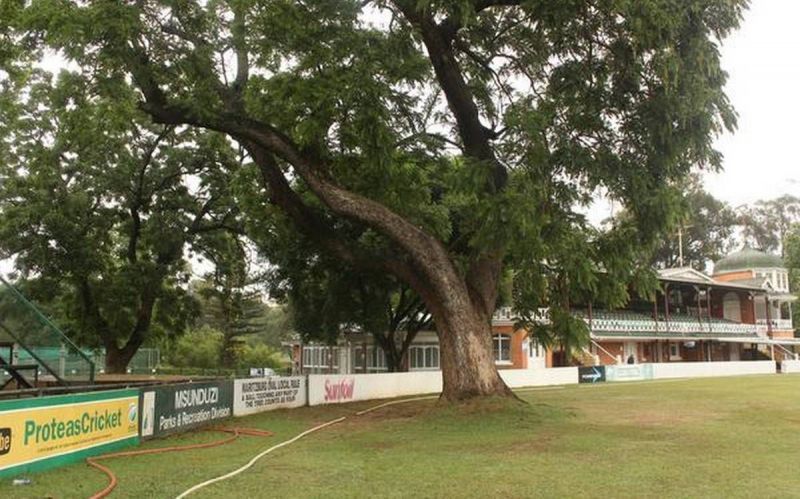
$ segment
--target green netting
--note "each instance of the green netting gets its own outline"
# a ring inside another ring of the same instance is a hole
[[[94,381],[95,365],[91,355],[80,349],[51,321],[16,289],[0,276],[0,344],[14,344],[14,358],[8,358],[8,348],[0,348],[0,356],[9,364],[38,364],[39,379],[67,383],[88,383]],[[27,370],[19,372],[31,381],[34,372]],[[0,370],[4,375],[0,384],[8,378],[8,373]]]

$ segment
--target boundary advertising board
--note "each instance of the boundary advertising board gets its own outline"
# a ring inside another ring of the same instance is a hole
[[[653,379],[653,364],[624,364],[620,365],[606,366],[606,381],[612,382],[635,381],[646,380]]]
[[[215,381],[165,385],[142,389],[140,401],[141,413],[141,437],[146,439],[174,433],[198,427],[233,415],[233,380]]]
[[[579,383],[591,383],[606,382],[606,370],[605,366],[582,366],[578,368]]]
[[[139,390],[116,390],[98,393],[89,393],[7,401],[0,402],[0,477],[35,471],[64,464],[138,443],[139,399]]]
[[[235,416],[242,416],[275,409],[300,407],[305,405],[307,396],[306,379],[303,375],[294,377],[275,377],[244,379],[235,379],[234,384],[234,403],[233,410]]]

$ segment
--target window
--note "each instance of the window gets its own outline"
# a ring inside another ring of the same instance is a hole
[[[417,345],[409,347],[410,370],[438,370],[440,366],[439,361],[439,349],[438,345]]]
[[[511,340],[509,335],[501,334],[497,334],[493,336],[493,350],[495,363],[507,364],[511,364],[511,351],[510,353]]]
[[[375,346],[368,348],[369,355],[368,362],[368,371],[386,371],[387,369],[386,357],[385,353],[381,347]]]
[[[318,346],[304,346],[302,355],[304,368],[327,368],[332,365],[334,368],[338,367],[338,363],[339,351],[338,347]]]
[[[669,346],[669,352],[670,360],[681,360],[679,344],[675,343],[670,343]]]

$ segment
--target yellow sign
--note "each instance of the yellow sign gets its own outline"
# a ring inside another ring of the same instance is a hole
[[[11,406],[7,403],[0,405],[0,476],[25,464],[28,469],[41,467],[31,465],[57,457],[70,456],[98,453],[110,444],[138,438],[138,393],[134,390],[60,397],[51,397],[55,400],[31,399],[29,407],[24,407],[24,400],[17,401]]]

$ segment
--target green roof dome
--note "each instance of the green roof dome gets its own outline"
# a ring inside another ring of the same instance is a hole
[[[714,268],[714,274],[718,274],[722,272],[759,268],[784,268],[784,264],[781,257],[763,252],[749,247],[745,247],[740,251],[731,254],[715,263]]]

